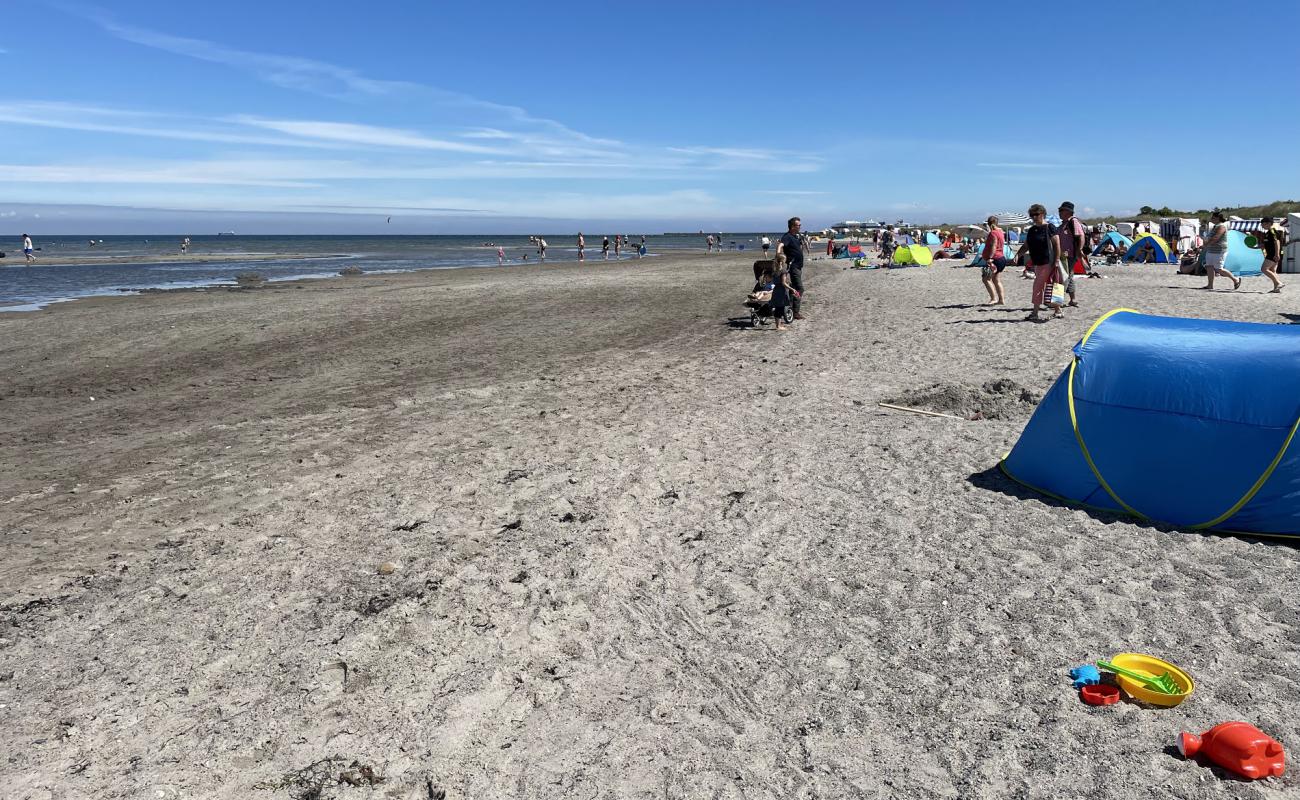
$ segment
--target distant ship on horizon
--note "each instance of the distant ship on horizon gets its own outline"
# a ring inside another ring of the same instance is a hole
[[[229,231],[223,232],[218,232],[217,236],[236,236],[235,232],[233,230]]]

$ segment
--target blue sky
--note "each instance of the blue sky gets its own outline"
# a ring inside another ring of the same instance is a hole
[[[1210,2],[983,3],[928,0],[861,4],[736,2],[642,3],[257,2],[180,3],[118,0],[109,5],[19,0],[9,5],[0,61],[8,98],[0,107],[0,228],[59,233],[180,230],[236,218],[265,232],[527,232],[615,222],[636,230],[769,229],[796,213],[814,229],[849,216],[961,222],[997,210],[1070,199],[1086,210],[1122,213],[1146,204],[1198,208],[1270,201],[1300,195],[1300,162],[1286,148],[1300,119],[1295,31],[1300,28],[1300,2],[1271,4],[1267,22]]]

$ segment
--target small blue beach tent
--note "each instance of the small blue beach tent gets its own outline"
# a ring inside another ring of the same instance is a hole
[[[1227,234],[1228,240],[1228,248],[1224,264],[1225,268],[1237,275],[1257,275],[1262,274],[1263,250],[1248,247],[1245,242],[1246,234],[1238,230],[1229,230]]]
[[[1300,326],[1150,316],[1122,308],[1100,318],[1074,348],[1074,359],[1043,398],[1012,451],[1002,460],[1002,471],[1019,483],[1053,497],[1097,509],[1129,514],[1179,527],[1284,536],[1300,536],[1300,442],[1294,442],[1300,421]]]
[[[926,245],[939,245],[941,242],[939,236],[933,232],[928,232],[924,234],[922,243]]]
[[[1133,245],[1133,241],[1127,237],[1115,231],[1111,231],[1106,233],[1099,242],[1097,246],[1092,252],[1093,255],[1099,254],[1104,247],[1109,243],[1114,244],[1116,249],[1122,254],[1127,252]]]
[[[1127,262],[1136,260],[1141,250],[1149,243],[1153,244],[1154,256],[1148,263],[1177,263],[1178,259],[1177,255],[1172,253],[1167,243],[1157,235],[1151,234],[1144,234],[1136,239],[1125,254],[1123,260]]]
[[[975,267],[980,267],[984,266],[985,262],[982,256],[983,248],[979,248],[975,252],[973,260],[968,266]],[[1004,244],[1003,249],[1003,257],[1009,262],[1014,260],[1015,252],[1009,245]]]

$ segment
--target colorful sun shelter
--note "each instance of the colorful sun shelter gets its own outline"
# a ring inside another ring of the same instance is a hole
[[[1097,255],[1109,244],[1113,244],[1116,250],[1122,254],[1127,252],[1133,245],[1133,241],[1127,237],[1115,231],[1111,231],[1106,233],[1101,239],[1096,247],[1092,252],[1093,255]]]
[[[1146,263],[1176,263],[1178,259],[1176,254],[1171,251],[1167,243],[1156,234],[1143,234],[1136,238],[1124,256],[1124,260],[1128,262],[1140,260],[1142,251],[1150,245],[1152,254]]]
[[[1004,473],[1021,484],[1058,499],[1181,527],[1300,537],[1300,443],[1293,444],[1300,421],[1300,329],[1295,326],[1151,316],[1122,308],[1100,318],[1074,349],[1074,359],[1043,398],[1011,453],[1000,463]]]
[[[1262,275],[1263,251],[1246,245],[1246,234],[1238,230],[1227,230],[1228,247],[1224,264],[1225,268],[1237,275]]]
[[[941,245],[941,240],[937,233],[933,232],[926,232],[923,236],[923,243],[926,245]]]
[[[933,259],[933,254],[926,246],[917,244],[899,246],[894,252],[891,265],[898,266],[927,266],[931,264]]]

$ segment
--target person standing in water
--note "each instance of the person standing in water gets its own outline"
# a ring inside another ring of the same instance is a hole
[[[582,233],[579,232],[577,241],[579,257],[579,262],[585,261],[585,239]]]
[[[615,259],[618,260],[620,256],[621,244],[621,235],[616,234],[614,238],[613,246]]]
[[[498,246],[496,252],[498,259],[498,266],[502,266],[504,264],[505,256],[505,252],[503,246]]]
[[[608,236],[604,236],[602,242],[602,251],[603,259],[608,261],[609,255],[610,245],[610,241]]]
[[[539,236],[537,240],[539,259],[544,262],[546,254],[547,243],[545,239]]]
[[[26,263],[31,263],[35,262],[34,250],[33,243],[30,237],[27,233],[22,233],[22,245]]]

